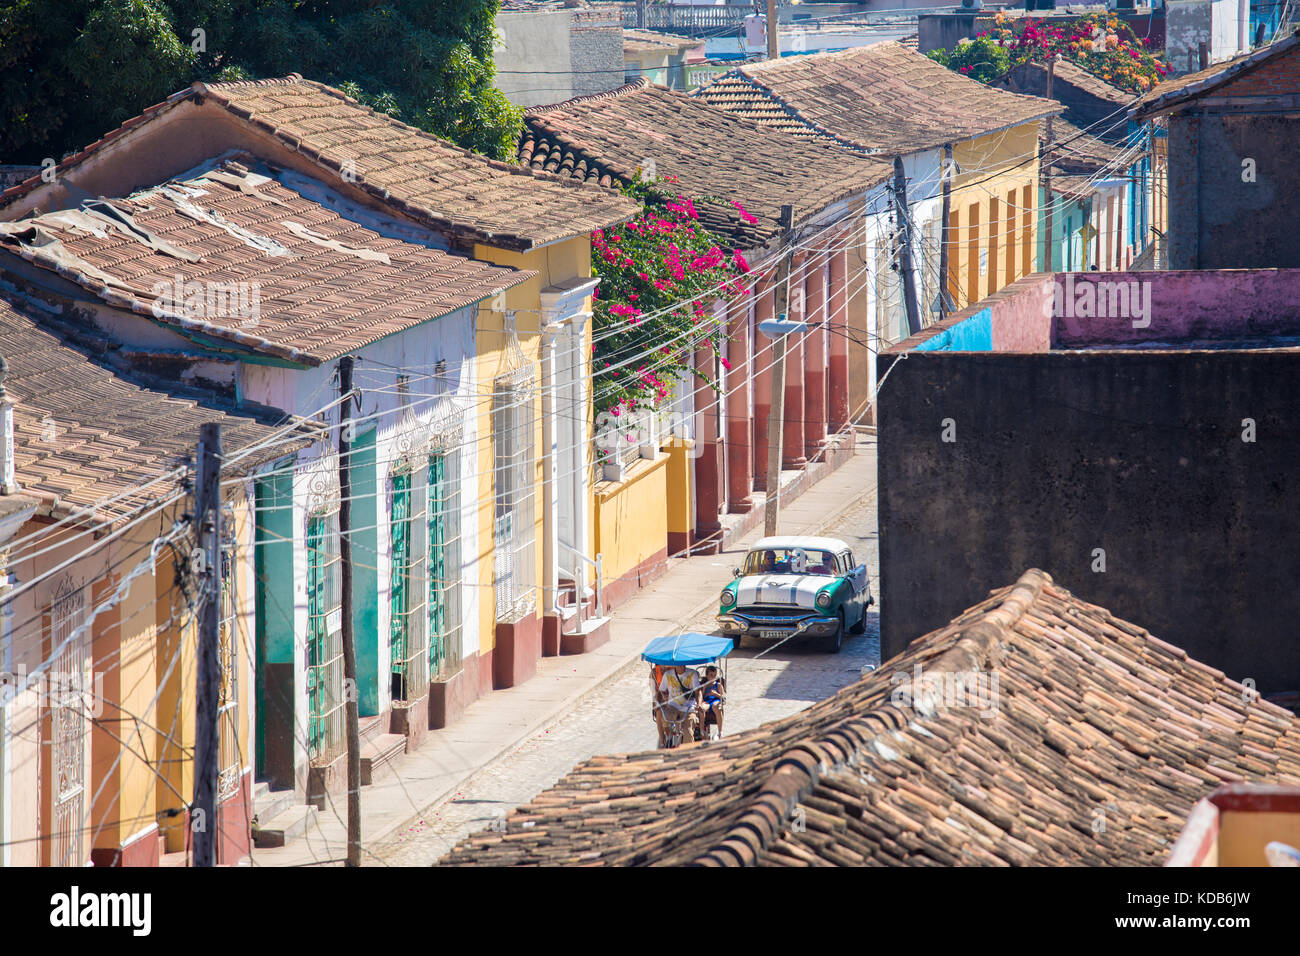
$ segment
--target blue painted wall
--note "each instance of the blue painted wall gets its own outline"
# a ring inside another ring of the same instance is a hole
[[[926,340],[917,347],[916,351],[992,351],[991,309],[985,308],[957,324]]]

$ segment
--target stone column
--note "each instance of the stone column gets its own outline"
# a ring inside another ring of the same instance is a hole
[[[813,326],[805,339],[805,419],[804,452],[809,459],[819,453],[826,437],[827,383],[827,293],[826,289],[827,255],[820,250],[809,255],[805,284],[807,300],[807,321]]]
[[[768,450],[768,422],[770,413],[772,380],[771,366],[773,353],[772,340],[756,331],[760,323],[774,317],[775,299],[774,283],[770,275],[758,281],[755,291],[755,317],[750,339],[752,356],[754,413],[753,418],[753,466],[754,486],[755,490],[766,490],[766,482]]]
[[[829,320],[828,401],[828,427],[833,434],[846,426],[849,420],[849,336],[857,334],[849,328],[847,279],[848,269],[848,249],[840,249],[829,254],[830,289],[828,306]],[[837,239],[837,245],[847,242],[847,236]]]
[[[804,438],[805,428],[805,362],[807,333],[788,335],[786,353],[782,464],[782,470],[803,469],[807,463]],[[808,321],[806,282],[809,264],[806,253],[800,252],[795,255],[791,270],[787,317],[793,321]]]
[[[694,470],[696,509],[694,543],[722,531],[719,516],[722,506],[723,484],[722,480],[723,458],[718,423],[719,416],[718,395],[701,377],[697,376],[694,396],[695,420]],[[711,378],[717,365],[711,346],[695,350],[693,366]]]
[[[751,359],[751,313],[754,301],[752,295],[731,303],[728,328],[729,340],[724,351],[731,368],[725,373],[726,445],[728,466],[727,475],[728,512],[733,513],[746,513],[754,506],[751,494],[753,478],[753,426],[751,386],[753,374]]]

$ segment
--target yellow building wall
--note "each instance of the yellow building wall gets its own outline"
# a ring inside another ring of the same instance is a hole
[[[591,277],[591,250],[589,237],[584,235],[520,254],[480,244],[474,247],[474,259],[538,272],[534,277],[505,292],[500,300],[488,300],[480,305],[477,317],[477,447],[479,507],[478,517],[479,617],[479,654],[485,654],[495,647],[495,609],[493,572],[494,474],[495,463],[492,436],[492,395],[497,377],[508,370],[506,313],[513,310],[519,348],[533,371],[535,479],[534,506],[536,548],[534,558],[538,609],[542,608],[543,542],[543,460],[540,351],[541,290],[570,279]],[[588,412],[588,439],[590,443],[595,418]],[[588,548],[594,549],[594,532],[589,535]],[[588,528],[592,526],[589,501]]]
[[[155,728],[166,734],[170,730],[173,713],[159,711],[153,703],[157,689],[156,650],[158,618],[155,606],[159,601],[154,575],[146,573],[136,579],[116,609],[117,626],[107,637],[117,648],[117,657],[96,660],[95,670],[117,669],[117,696],[113,700],[120,701],[120,708],[106,702],[97,727],[103,754],[120,758],[99,799],[106,816],[95,823],[101,828],[94,838],[95,847],[114,849],[156,822],[156,777],[152,763],[158,734]],[[149,550],[155,532],[163,525],[150,522],[139,534],[129,535],[122,552],[135,555],[123,563],[122,576],[129,572]],[[118,576],[103,584],[97,600],[109,598],[122,578]],[[170,551],[165,551],[159,563],[170,560]],[[98,788],[101,779],[97,773],[94,785]]]
[[[595,528],[596,548],[602,555],[602,570],[606,581],[613,581],[631,572],[666,548],[668,525],[668,480],[671,456],[660,453],[654,460],[646,459],[633,464],[628,470],[625,480],[618,482],[602,481],[595,486]],[[678,456],[683,461],[687,460],[683,454]]]
[[[1219,815],[1218,866],[1244,866],[1259,867],[1268,865],[1263,849],[1270,841],[1278,841],[1300,847],[1300,813],[1249,811],[1225,811]]]
[[[1000,290],[1014,280],[1033,271],[1032,262],[1026,263],[1025,231],[1029,232],[1028,250],[1036,249],[1038,160],[1038,122],[1033,122],[954,144],[954,159],[960,171],[951,186],[949,250],[949,290],[959,310]]]

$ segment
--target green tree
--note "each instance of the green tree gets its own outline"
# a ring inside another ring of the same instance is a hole
[[[936,49],[926,54],[932,59],[979,82],[988,83],[1009,71],[1011,64],[1009,52],[994,40],[982,34],[972,40],[961,40],[953,50]]]
[[[504,159],[512,156],[522,114],[493,86],[495,23],[499,0],[115,0],[0,0],[0,162],[34,163],[75,150],[193,81],[279,76],[292,72],[338,87],[378,110],[482,153]]]

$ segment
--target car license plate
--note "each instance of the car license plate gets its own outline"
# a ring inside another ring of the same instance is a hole
[[[761,637],[765,639],[779,639],[786,636],[786,632],[774,630],[765,630],[761,632]]]

